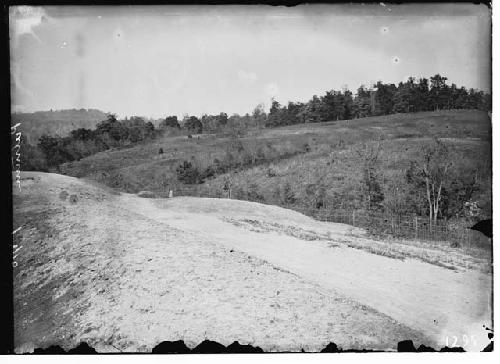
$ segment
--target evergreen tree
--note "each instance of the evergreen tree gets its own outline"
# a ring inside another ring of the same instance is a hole
[[[357,91],[356,97],[354,98],[353,107],[353,113],[356,118],[360,118],[370,116],[372,115],[371,110],[371,98],[370,91],[364,86],[360,86]]]
[[[171,128],[173,128],[180,129],[180,125],[178,121],[177,116],[167,116],[160,124],[160,129]]]
[[[394,104],[394,98],[396,90],[396,86],[393,84],[383,84],[380,80],[375,87],[377,88],[376,95],[376,100],[375,115],[385,115],[389,114],[393,112]]]
[[[447,78],[437,74],[430,78],[430,82],[429,101],[431,104],[433,110],[439,110],[444,108],[447,106],[448,96],[448,89],[446,83]]]
[[[347,89],[346,88],[343,92],[344,110],[343,120],[348,120],[352,118],[353,112],[352,107],[353,109],[353,99],[352,92]]]
[[[281,106],[279,102],[273,98],[272,101],[271,106],[267,120],[267,124],[265,125],[273,127],[282,125],[282,110]]]
[[[201,122],[198,118],[194,116],[189,116],[191,117],[188,117],[183,126],[186,129],[191,133],[194,134],[198,134],[202,133],[203,127],[203,126]]]

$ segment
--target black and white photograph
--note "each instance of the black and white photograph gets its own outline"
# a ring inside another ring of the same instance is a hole
[[[425,352],[493,352],[492,7],[483,3],[379,3],[268,5],[18,5],[8,6],[12,217],[12,268],[13,354],[119,354]]]

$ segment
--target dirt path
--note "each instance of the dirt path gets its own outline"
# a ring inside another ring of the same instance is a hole
[[[425,318],[431,315],[442,319],[458,317],[468,322],[474,307],[478,317],[483,308],[482,289],[472,289],[473,275],[454,280],[446,272],[412,263],[389,260],[340,245],[332,249],[327,241],[308,241],[311,235],[318,234],[343,237],[360,232],[346,225],[320,223],[288,210],[235,201],[196,199],[148,200],[129,195],[118,196],[74,178],[45,173],[23,173],[23,190],[14,195],[14,227],[23,227],[15,235],[15,243],[22,247],[17,256],[14,271],[15,342],[17,353],[56,344],[69,349],[84,340],[101,352],[134,351],[149,351],[161,341],[182,339],[192,348],[206,338],[227,345],[236,340],[243,344],[257,345],[268,351],[317,351],[331,341],[343,348],[395,349],[398,341],[408,339],[428,345],[435,343]],[[471,304],[450,306],[450,312],[425,306],[416,315],[407,310],[416,307],[410,300],[431,306],[437,303],[451,304],[438,291],[442,280],[453,286],[447,291],[456,298],[472,299]],[[254,221],[271,221],[277,226],[293,224],[295,228],[284,233],[265,227],[237,225],[236,220],[243,216]],[[78,197],[76,204],[59,197],[63,190]],[[443,280],[434,279],[432,274],[442,274]],[[402,285],[401,290],[394,290],[394,284]],[[449,327],[438,320],[438,327]],[[428,281],[417,275],[426,273]],[[421,295],[415,288],[426,290]]]
[[[227,246],[253,255],[314,282],[322,287],[332,289],[393,318],[399,322],[423,332],[432,338],[437,345],[443,346],[455,336],[473,338],[477,343],[475,350],[481,349],[488,343],[483,326],[491,326],[491,277],[478,271],[470,270],[455,271],[411,259],[403,260],[393,259],[350,248],[343,244],[333,244],[329,241],[308,241],[288,235],[278,228],[273,231],[259,231],[254,228],[260,220],[266,222],[262,212],[255,214],[251,229],[242,229],[240,224],[228,223],[228,216],[233,221],[251,218],[251,204],[238,202],[247,206],[248,211],[231,210],[234,200],[225,208],[209,212],[201,206],[202,213],[196,213],[196,206],[205,204],[191,197],[153,202],[146,200],[134,205],[140,213],[153,217],[158,221],[168,221],[173,226],[208,236]],[[308,222],[306,217],[301,225],[308,231],[319,230],[315,222]],[[332,239],[335,243],[335,227],[330,227]],[[124,206],[129,203],[129,196],[123,196]],[[474,350],[473,345],[469,345],[468,350]]]

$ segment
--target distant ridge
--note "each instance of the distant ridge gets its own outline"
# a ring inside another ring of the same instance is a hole
[[[75,129],[82,128],[93,129],[101,121],[105,120],[107,113],[96,109],[66,109],[62,110],[39,111],[31,113],[11,113],[11,124],[21,123],[21,131],[29,144],[37,144],[39,138],[44,134],[53,136],[58,135],[63,137],[69,135],[70,131]]]

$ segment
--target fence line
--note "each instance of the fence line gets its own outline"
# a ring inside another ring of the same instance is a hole
[[[428,217],[424,217],[412,215],[394,215],[382,213],[370,212],[355,210],[341,210],[333,208],[329,210],[324,210],[319,213],[314,214],[314,218],[318,220],[346,224],[362,228],[375,235],[384,236],[391,236],[413,240],[436,241],[444,241],[449,243],[453,246],[470,248],[473,247],[481,247],[486,248],[490,246],[490,239],[485,236],[481,233],[470,229],[466,226],[454,224],[447,221],[439,220],[436,222],[430,221]],[[175,189],[176,196],[186,196],[216,198],[229,198],[228,193],[224,191],[220,191],[212,192],[187,189]],[[306,211],[299,211],[310,216],[311,214]]]
[[[315,217],[320,220],[347,224],[367,229],[370,232],[379,235],[387,235],[409,239],[433,241],[446,241],[455,246],[472,247],[488,247],[490,243],[489,239],[481,233],[470,229],[466,226],[453,224],[446,221],[440,221],[434,222],[425,217],[406,215],[395,215],[357,211],[334,210]]]

